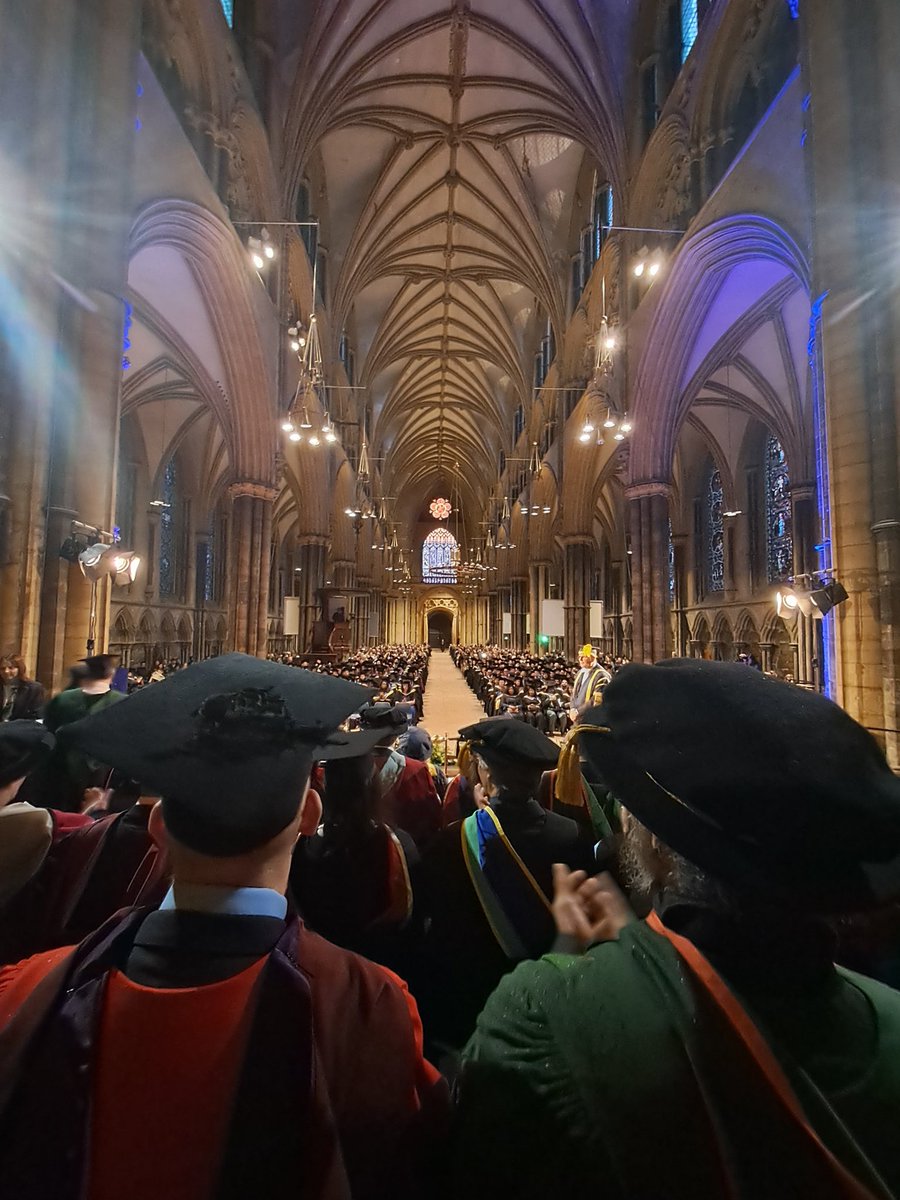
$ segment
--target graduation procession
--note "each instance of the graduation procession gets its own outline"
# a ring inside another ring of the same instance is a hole
[[[833,0],[0,0],[0,1036],[0,1200],[900,1200],[900,152],[900,1]]]

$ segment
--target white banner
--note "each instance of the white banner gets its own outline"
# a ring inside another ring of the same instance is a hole
[[[300,597],[285,596],[284,600],[283,619],[283,633],[287,636],[295,636],[299,634],[300,628]]]
[[[565,637],[565,623],[564,600],[553,600],[543,599],[541,603],[541,627],[539,633],[551,637]]]
[[[604,605],[603,601],[590,601],[590,637],[593,639],[599,639],[603,638],[605,633],[604,626]]]

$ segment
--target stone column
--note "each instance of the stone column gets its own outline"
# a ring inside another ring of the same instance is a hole
[[[230,644],[233,650],[264,657],[268,646],[268,596],[270,572],[270,554],[273,504],[277,494],[274,488],[252,482],[233,484],[229,489],[232,506],[230,529],[230,545],[228,558],[230,570],[229,602]]]
[[[513,577],[511,581],[511,608],[512,622],[511,647],[516,650],[523,650],[527,648],[528,640],[526,633],[526,616],[528,612],[528,581],[523,577]]]
[[[896,241],[897,196],[900,192],[900,148],[889,134],[900,115],[900,79],[896,70],[895,49],[900,39],[900,8],[894,0],[870,0],[863,21],[853,0],[819,0],[800,6],[805,92],[810,93],[807,151],[816,206],[814,222],[813,343],[822,359],[823,407],[830,477],[831,561],[850,596],[829,622],[835,634],[836,697],[852,715],[883,739],[893,767],[900,765],[900,740],[895,731],[900,728],[900,493],[896,399],[900,377],[900,298],[891,284],[890,252]]]
[[[578,649],[589,639],[591,584],[595,546],[594,540],[586,536],[572,536],[564,540],[564,572],[563,591],[565,622],[564,653],[571,659],[577,657]]]
[[[668,580],[669,484],[654,482],[630,486],[626,493],[628,504],[628,527],[630,536],[632,584],[633,655],[635,661],[653,662],[670,657],[672,638]]]
[[[353,628],[354,648],[358,649],[364,647],[368,644],[368,630],[371,590],[371,580],[365,577],[359,577],[357,581],[358,593],[354,599],[353,605],[354,617]]]
[[[543,631],[541,627],[541,617],[542,601],[546,595],[547,589],[547,574],[550,564],[545,561],[529,563],[529,584],[530,620],[531,628],[530,647],[538,653],[542,653],[544,648],[538,641],[538,637]]]
[[[298,644],[301,655],[307,653],[311,645],[314,627],[321,614],[320,589],[324,586],[327,551],[327,538],[319,535],[300,535],[295,552],[295,566],[301,569],[295,573],[300,601],[299,610],[299,630]]]

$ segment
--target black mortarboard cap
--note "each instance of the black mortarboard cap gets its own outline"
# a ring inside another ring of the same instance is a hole
[[[578,739],[583,754],[624,805],[661,840],[704,871],[733,885],[799,900],[820,911],[851,911],[900,894],[900,784],[872,736],[836,704],[816,693],[766,677],[744,665],[675,658],[655,665],[626,665],[606,688],[602,705],[583,713],[581,724],[601,727],[605,732],[582,731]]]
[[[4,787],[16,780],[24,778],[48,758],[55,744],[54,736],[37,721],[18,720],[0,724],[0,787]]]
[[[410,722],[408,707],[397,706],[387,702],[379,702],[366,705],[358,710],[361,727],[365,730],[378,731],[382,739],[390,735],[397,736],[407,728]]]
[[[190,666],[108,708],[64,728],[64,739],[93,757],[123,771],[162,796],[166,824],[175,839],[202,853],[218,857],[244,853],[275,837],[296,815],[302,788],[314,760],[362,753],[363,749],[337,727],[371,695],[368,689],[347,681],[240,654],[228,654]]]
[[[516,763],[542,770],[550,769],[556,764],[559,754],[559,748],[552,740],[529,724],[507,717],[497,717],[484,720],[459,730],[459,737],[468,743],[471,751],[482,757],[489,766],[493,763]]]

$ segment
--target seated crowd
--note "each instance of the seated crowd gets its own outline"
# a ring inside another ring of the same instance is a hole
[[[680,659],[607,671],[585,705],[570,702],[598,663],[583,651],[579,679],[564,662],[471,646],[452,653],[474,690],[557,677],[573,724],[562,746],[507,708],[460,730],[459,771],[449,783],[432,765],[429,734],[419,725],[429,649],[413,647],[374,647],[340,663],[264,661],[233,653],[188,666],[127,697],[111,688],[116,664],[105,654],[85,660],[43,716],[0,721],[0,1196],[18,1200],[267,1198],[546,1197],[570,1191],[620,1199],[900,1197],[900,994],[887,985],[896,942],[845,942],[850,917],[871,931],[900,897],[900,784],[873,738],[832,702],[735,665]]]
[[[455,646],[450,649],[451,656],[489,716],[506,715],[515,717],[551,736],[566,734],[572,723],[570,712],[573,677],[577,668],[558,652],[539,655],[492,646]],[[603,655],[597,660],[607,677],[614,675],[626,662],[625,658]]]

